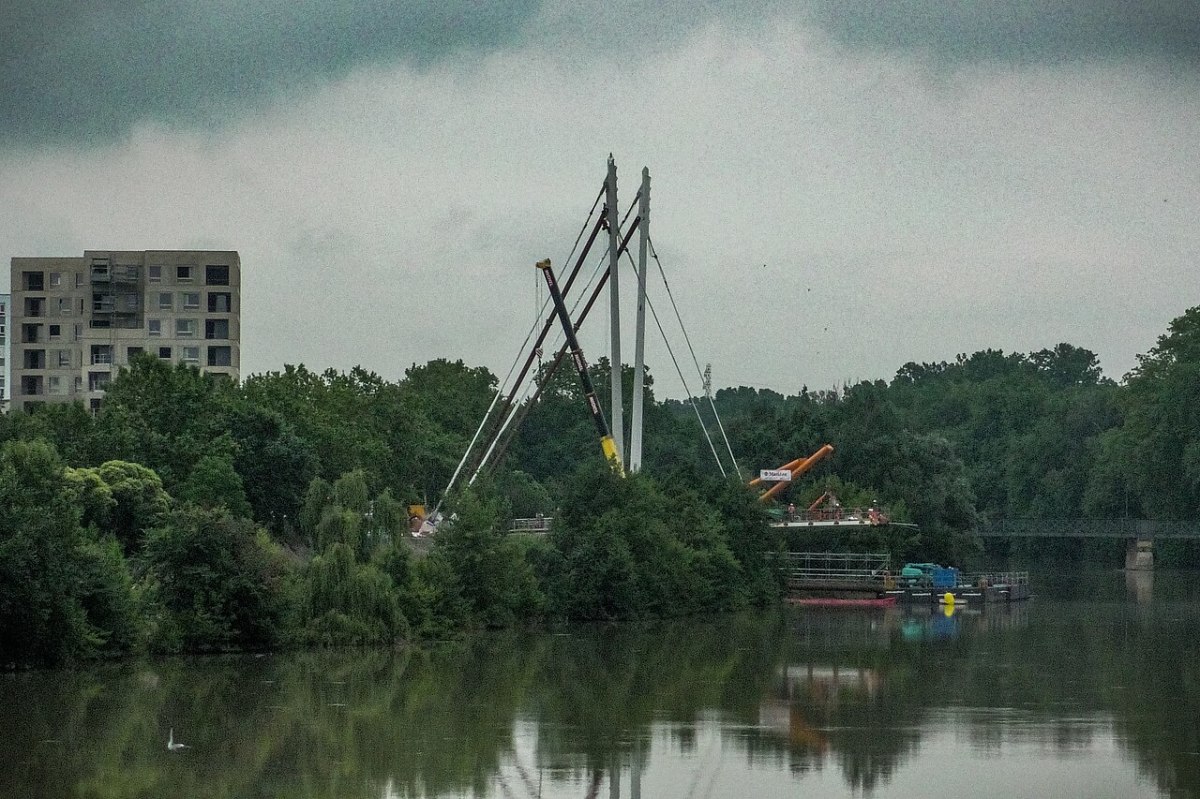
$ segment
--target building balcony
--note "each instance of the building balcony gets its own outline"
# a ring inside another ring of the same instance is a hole
[[[138,283],[140,278],[140,268],[134,265],[112,265],[105,263],[94,263],[89,270],[90,279],[93,284],[102,283],[119,283],[123,284]]]

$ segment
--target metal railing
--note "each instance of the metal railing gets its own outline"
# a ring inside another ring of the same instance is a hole
[[[138,282],[139,276],[139,268],[134,265],[113,265],[98,263],[92,265],[90,271],[90,278],[93,283],[109,282],[128,283]]]
[[[1016,538],[1030,538],[1053,537],[1149,539],[1156,538],[1200,538],[1200,521],[1158,521],[1123,518],[1113,519],[1081,518],[1057,518],[1053,519],[1004,519],[978,523],[974,533],[981,537]]]
[[[552,524],[552,517],[535,517],[533,518],[517,518],[512,520],[509,529],[509,533],[543,534],[550,531]]]
[[[838,523],[872,525],[888,524],[888,518],[883,512],[876,508],[847,508],[839,507],[837,508],[810,510],[797,510],[789,512],[785,512],[781,520],[786,523],[802,524],[807,523]]]
[[[886,553],[792,552],[782,554],[779,566],[787,578],[795,580],[816,581],[827,583],[860,583],[885,580],[891,575],[890,556]]]
[[[976,587],[1029,585],[1029,571],[1001,571],[999,572],[985,572],[965,574],[959,574],[958,585],[965,587]]]

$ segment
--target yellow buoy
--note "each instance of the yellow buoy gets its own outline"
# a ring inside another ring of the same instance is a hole
[[[942,597],[943,603],[947,606],[953,606],[955,603],[955,598],[954,594],[950,592],[946,592]]]

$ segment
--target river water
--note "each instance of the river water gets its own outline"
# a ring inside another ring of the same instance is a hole
[[[316,652],[146,661],[65,672],[33,672],[0,676],[0,797],[636,797],[680,799],[691,797],[1200,797],[1200,596],[1196,575],[1106,573],[1056,584],[1035,578],[1036,599],[1018,606],[913,611],[792,609],[654,624],[576,627],[558,632],[491,634],[417,650]],[[168,752],[171,732],[186,748]]]

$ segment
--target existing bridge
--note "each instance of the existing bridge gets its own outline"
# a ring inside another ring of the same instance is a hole
[[[973,532],[980,537],[1001,538],[1098,538],[1121,539],[1127,541],[1125,568],[1135,570],[1153,568],[1153,541],[1157,539],[1189,539],[1200,540],[1200,521],[1160,521],[1120,518],[1116,519],[1094,518],[1058,518],[1054,519],[1004,519],[979,524]]]
[[[1094,518],[1056,518],[1052,519],[1004,519],[980,523],[974,531],[977,536],[999,538],[1028,538],[1051,537],[1140,539],[1147,540],[1170,538],[1200,539],[1200,521],[1157,521],[1121,518],[1116,519]]]

